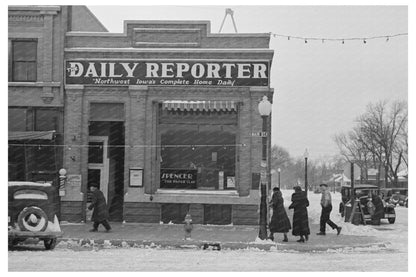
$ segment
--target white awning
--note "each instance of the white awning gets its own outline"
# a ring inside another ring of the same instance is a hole
[[[190,110],[197,111],[237,111],[237,102],[233,101],[187,101],[173,100],[168,101],[163,101],[162,105],[163,109],[169,110],[190,111]]]

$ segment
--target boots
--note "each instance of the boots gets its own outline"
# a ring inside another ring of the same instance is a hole
[[[303,242],[301,243],[305,242],[305,240],[303,236],[300,236],[300,239],[296,241],[299,242]]]
[[[283,242],[288,242],[288,238],[286,233],[285,232]]]

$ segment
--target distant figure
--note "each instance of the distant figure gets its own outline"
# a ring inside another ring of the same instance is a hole
[[[339,235],[341,231],[342,227],[337,226],[335,223],[330,220],[330,214],[332,210],[332,201],[330,192],[329,192],[327,184],[322,183],[324,184],[320,184],[321,192],[322,190],[321,203],[321,208],[322,206],[320,221],[320,232],[316,234],[319,235],[326,235],[326,224],[330,225],[331,228],[337,230],[337,235]]]
[[[292,195],[291,202],[292,200],[291,206],[290,204],[289,209],[294,209],[293,220],[293,227],[292,234],[295,236],[300,236],[300,239],[296,242],[303,242],[307,241],[310,233],[307,208],[309,206],[309,202],[307,198],[306,193],[302,190],[300,186],[295,186],[294,188],[295,192]]]
[[[273,214],[269,225],[270,233],[269,239],[274,240],[273,233],[283,233],[284,237],[283,242],[288,242],[287,232],[291,229],[291,225],[288,217],[284,207],[284,202],[281,191],[278,187],[273,187],[273,193],[272,198],[269,204],[273,209]]]
[[[99,224],[102,224],[105,228],[108,233],[111,229],[111,227],[108,221],[109,215],[105,198],[102,192],[98,189],[98,185],[95,183],[90,184],[90,188],[92,192],[92,202],[89,206],[88,209],[90,210],[94,209],[91,220],[94,222],[93,225],[93,229],[90,230],[90,232],[97,232],[98,230]]]
[[[375,225],[380,225],[381,220],[384,216],[384,205],[382,199],[376,194],[372,194],[372,202],[374,206],[374,213],[372,216],[372,224]]]

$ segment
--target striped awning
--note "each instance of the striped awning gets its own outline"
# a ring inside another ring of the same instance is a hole
[[[191,101],[171,100],[168,101],[163,101],[163,109],[169,110],[190,111],[190,110],[197,111],[237,111],[237,102],[233,101]]]
[[[54,135],[55,131],[22,131],[20,132],[9,132],[8,135],[8,140],[52,140]]]

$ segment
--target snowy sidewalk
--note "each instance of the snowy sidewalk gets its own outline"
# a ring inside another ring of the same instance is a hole
[[[342,235],[337,236],[335,231],[329,229],[326,236],[317,236],[316,234],[319,230],[318,224],[310,224],[311,234],[309,241],[305,243],[299,243],[295,241],[299,238],[289,234],[289,242],[285,243],[281,242],[282,238],[282,234],[275,234],[275,242],[268,240],[263,242],[257,238],[258,234],[258,226],[225,226],[195,225],[192,234],[192,240],[184,240],[184,236],[183,225],[165,224],[111,223],[113,230],[107,234],[101,226],[98,232],[88,232],[91,228],[91,224],[62,224],[61,228],[65,235],[60,240],[58,247],[67,247],[69,248],[87,246],[108,247],[148,247],[178,249],[191,248],[195,249],[202,248],[207,243],[219,243],[222,249],[239,249],[256,248],[264,250],[281,250],[304,251],[308,252],[313,251],[326,251],[330,249],[378,247],[385,247],[385,243],[372,236],[354,235]]]

